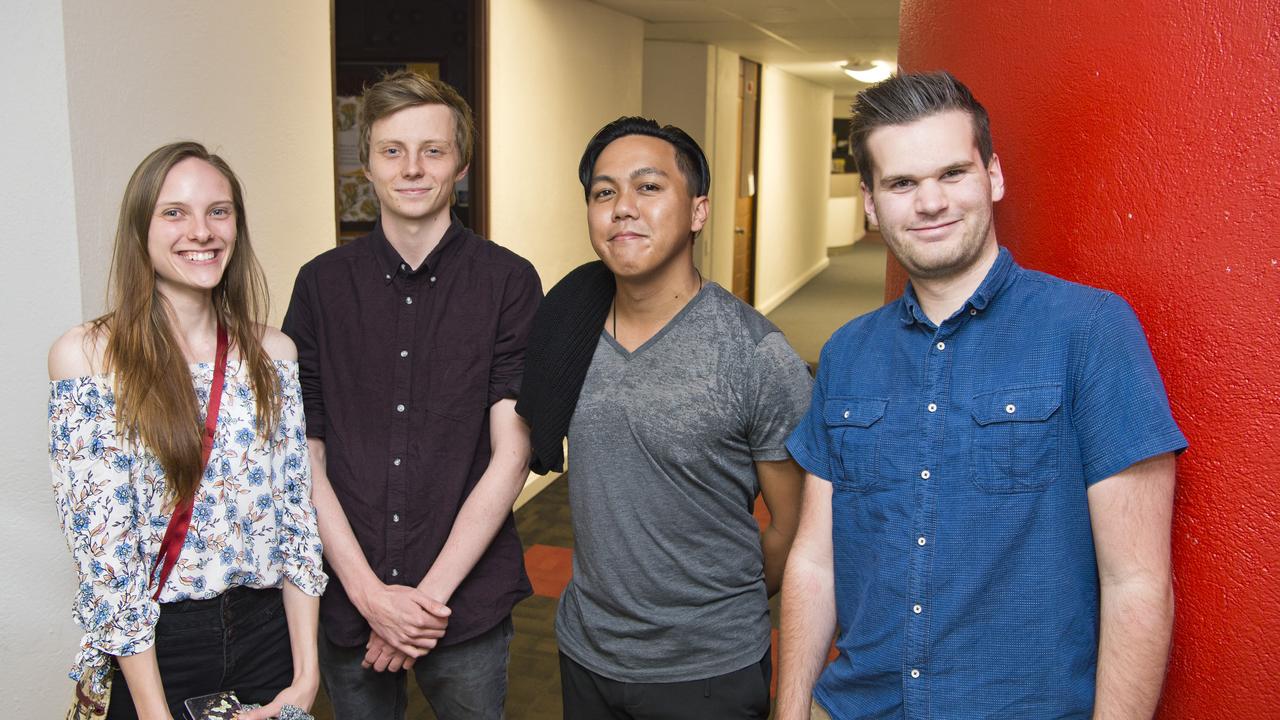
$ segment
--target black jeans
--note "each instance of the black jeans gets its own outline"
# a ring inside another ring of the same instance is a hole
[[[771,656],[768,650],[760,661],[739,670],[710,678],[668,683],[629,683],[613,680],[592,672],[563,654],[559,654],[564,714],[565,720],[765,720],[770,712]]]
[[[175,719],[187,718],[182,702],[189,698],[227,690],[234,691],[241,702],[266,704],[292,682],[293,670],[287,623],[284,615],[282,593],[279,589],[258,590],[236,587],[215,598],[162,604],[156,631],[155,650],[166,699]],[[108,720],[134,720],[138,717],[123,674],[117,666],[113,680]]]

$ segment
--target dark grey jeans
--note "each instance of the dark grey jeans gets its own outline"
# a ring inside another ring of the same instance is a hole
[[[416,661],[411,671],[439,720],[503,720],[506,693],[509,647],[513,631],[509,616],[491,630],[459,644],[437,648]],[[346,648],[331,644],[321,630],[319,644],[320,668],[325,688],[333,706],[336,720],[404,720],[407,703],[405,671],[380,672],[360,666],[366,652],[364,647]]]

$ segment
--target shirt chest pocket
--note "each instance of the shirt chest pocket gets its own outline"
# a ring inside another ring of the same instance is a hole
[[[867,492],[879,486],[881,434],[884,430],[883,419],[888,401],[882,399],[839,397],[826,400],[824,414],[832,456],[831,463],[836,475],[832,480],[836,490]]]
[[[1007,388],[974,395],[972,409],[971,478],[980,490],[991,493],[1015,493],[1041,490],[1057,478],[1059,472],[1062,387],[1058,384]]]

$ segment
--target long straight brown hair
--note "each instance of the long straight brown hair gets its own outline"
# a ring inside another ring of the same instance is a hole
[[[203,426],[188,364],[176,340],[167,300],[159,293],[148,247],[149,229],[163,183],[172,167],[186,159],[194,157],[210,164],[226,178],[231,188],[236,224],[235,244],[222,279],[212,290],[212,302],[218,319],[227,329],[230,348],[235,348],[248,372],[256,403],[256,419],[260,442],[269,442],[279,421],[281,404],[278,375],[261,342],[261,326],[266,316],[268,297],[265,278],[250,245],[241,184],[225,161],[196,142],[179,142],[160,147],[145,158],[130,178],[121,204],[111,270],[109,311],[92,322],[92,333],[106,333],[105,370],[114,374],[118,424],[124,436],[145,446],[163,466],[167,488],[176,503],[192,498],[204,472],[201,462]]]

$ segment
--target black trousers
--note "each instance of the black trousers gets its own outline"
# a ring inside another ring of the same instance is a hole
[[[226,690],[233,690],[242,703],[266,704],[292,682],[293,670],[287,623],[283,608],[282,590],[276,589],[255,590],[236,586],[216,598],[162,604],[156,630],[155,651],[167,702],[175,719],[186,718],[183,700]],[[112,684],[108,720],[135,720],[138,716],[123,674],[117,666]]]
[[[664,683],[625,683],[597,675],[560,652],[559,658],[565,720],[765,720],[770,712],[771,657],[767,650],[759,662],[733,672],[705,679]]]

